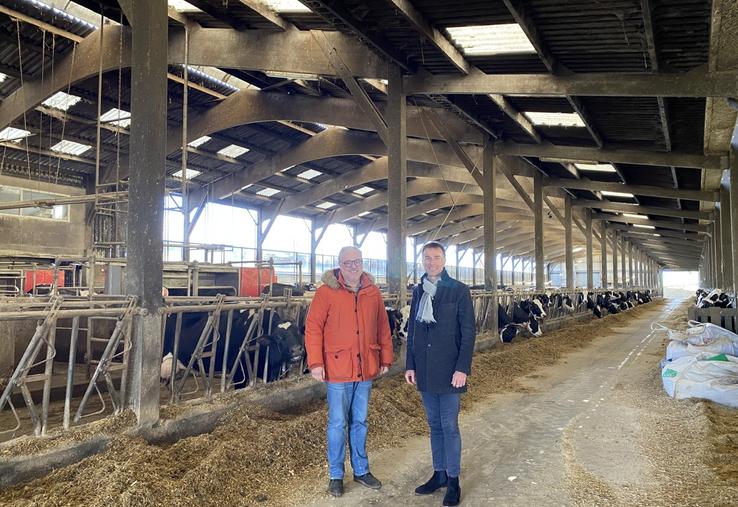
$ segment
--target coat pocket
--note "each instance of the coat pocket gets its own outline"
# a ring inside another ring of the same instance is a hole
[[[325,360],[327,377],[330,379],[348,379],[353,377],[354,361],[353,355],[350,349],[339,349],[341,350],[327,351]]]
[[[376,376],[379,372],[381,364],[381,346],[378,344],[369,344],[369,353],[367,358],[366,365],[365,377],[370,378]]]

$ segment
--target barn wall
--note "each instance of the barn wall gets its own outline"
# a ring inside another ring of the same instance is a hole
[[[69,207],[68,221],[64,221],[26,216],[0,214],[0,256],[21,255],[78,257],[84,255],[87,233],[85,222],[86,205],[74,205]],[[0,175],[0,186],[5,186],[59,194],[68,196],[85,194],[85,189]]]

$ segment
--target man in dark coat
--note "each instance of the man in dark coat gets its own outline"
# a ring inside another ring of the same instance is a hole
[[[461,438],[458,423],[461,393],[466,392],[467,377],[470,373],[475,339],[475,321],[470,291],[466,285],[450,277],[445,269],[445,248],[439,242],[429,242],[422,248],[423,264],[426,272],[413,292],[407,339],[406,380],[420,391],[429,424],[434,473],[430,480],[415,489],[415,493],[421,495],[429,494],[443,487],[447,488],[443,502],[444,506],[459,505],[461,493],[459,481],[461,454]]]

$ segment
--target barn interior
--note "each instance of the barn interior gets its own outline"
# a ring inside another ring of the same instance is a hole
[[[538,294],[547,297],[544,332],[580,325],[593,317],[589,299],[622,297],[622,304],[661,300],[664,271],[698,271],[700,287],[729,294],[727,308],[689,315],[735,331],[738,235],[738,126],[738,8],[728,0],[622,0],[557,2],[549,0],[2,0],[0,10],[0,441],[45,439],[132,412],[131,428],[162,428],[163,415],[276,383],[297,382],[297,399],[321,395],[315,385],[304,385],[306,364],[299,354],[271,360],[280,346],[276,325],[289,322],[298,336],[322,273],[337,266],[336,228],[360,250],[372,242],[383,252],[365,263],[398,319],[423,271],[420,248],[431,239],[446,244],[448,273],[471,287],[480,342],[487,348],[500,343],[500,313]],[[308,248],[285,252],[269,246],[275,238],[299,235],[287,218],[307,228]],[[222,227],[226,240],[200,242],[197,230]],[[403,369],[403,341],[397,328],[395,372]],[[217,204],[232,212],[224,221],[212,211]],[[245,243],[229,242],[248,229]]]

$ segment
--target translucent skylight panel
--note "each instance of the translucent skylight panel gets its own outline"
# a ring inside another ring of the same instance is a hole
[[[630,193],[611,191],[601,191],[601,194],[605,196],[617,197],[634,198],[634,194]]]
[[[511,24],[483,25],[476,25],[445,28],[451,40],[468,56],[486,56],[502,54],[533,54],[537,52],[519,25],[514,23]]]
[[[365,211],[360,213],[356,216],[360,217],[364,217],[371,214],[371,212],[369,211]]]
[[[66,111],[80,101],[81,97],[76,96],[65,93],[66,92],[59,91],[41,103],[48,107],[61,110]]]
[[[188,2],[184,0],[168,0],[168,6],[173,8],[179,12],[201,12],[201,10]]]
[[[538,112],[525,112],[524,114],[534,125],[551,126],[576,127],[585,127],[584,122],[578,113],[560,113]]]
[[[26,130],[8,127],[0,131],[0,141],[11,142],[18,142],[24,138],[30,136],[31,132]]]
[[[304,179],[308,180],[312,180],[314,178],[323,174],[322,172],[316,170],[310,169],[307,170],[302,172],[303,173],[298,174],[298,177]]]
[[[580,170],[586,171],[599,172],[604,172],[615,173],[616,171],[612,164],[592,163],[574,163],[575,167]]]
[[[647,216],[638,214],[628,213],[623,213],[622,216],[625,217],[636,219],[642,219],[647,220],[648,218]]]
[[[190,66],[188,66],[188,77],[194,76],[221,86],[229,89],[233,91],[238,91],[239,88],[229,83],[228,83],[204,70]],[[220,75],[225,75],[225,73],[221,73]]]
[[[199,138],[192,141],[192,142],[188,143],[188,146],[195,148],[197,148],[211,140],[211,137],[207,136],[203,136]]]
[[[326,201],[316,205],[316,207],[327,210],[328,209],[330,209],[336,206],[336,203]]]
[[[8,75],[3,73],[0,73],[0,83],[3,83],[8,77]]]
[[[115,108],[113,108],[100,116],[100,121],[104,123],[115,125],[124,128],[128,128],[131,123],[131,115],[129,112]]]
[[[280,190],[268,187],[265,188],[256,192],[257,194],[258,195],[266,197],[271,197],[279,193],[281,191]]]
[[[655,229],[655,226],[650,225],[634,224],[633,223],[633,227],[643,228],[648,229]]]
[[[217,152],[220,156],[221,155],[232,158],[236,158],[250,151],[248,148],[243,147],[233,144],[222,149]]]
[[[355,193],[361,195],[365,195],[370,192],[374,191],[374,189],[370,187],[366,186],[363,186],[353,191]]]
[[[187,168],[185,172],[185,176],[188,180],[193,178],[201,174],[201,172],[193,169]],[[182,174],[182,170],[180,169],[179,171],[175,172],[172,176],[179,178],[181,178]]]
[[[80,155],[93,148],[91,146],[67,140],[63,140],[49,148],[53,151],[73,155]]]
[[[271,9],[279,13],[308,13],[312,11],[298,0],[261,0],[262,3],[266,5]]]

